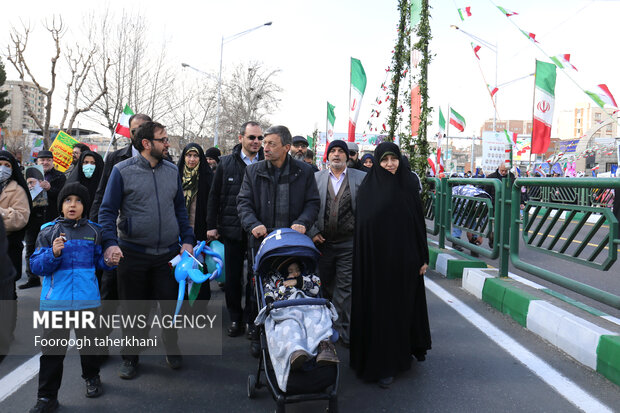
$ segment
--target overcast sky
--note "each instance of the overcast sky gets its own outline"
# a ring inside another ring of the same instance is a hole
[[[398,16],[396,0],[230,1],[113,1],[106,3],[113,9],[123,8],[144,14],[152,25],[152,48],[167,42],[170,60],[175,64],[188,63],[203,70],[218,74],[220,39],[272,20],[273,26],[265,27],[225,45],[224,52],[224,72],[240,62],[259,59],[269,67],[282,69],[277,81],[284,90],[280,110],[271,117],[272,123],[288,125],[293,134],[310,134],[315,127],[324,131],[327,100],[336,106],[335,132],[346,132],[348,123],[349,63],[351,56],[360,59],[366,71],[368,82],[358,122],[358,132],[363,132],[376,97],[385,98],[385,93],[380,88],[389,65],[395,40]],[[491,0],[431,0],[433,61],[429,71],[430,100],[435,109],[432,116],[436,126],[438,104],[446,110],[448,103],[466,118],[467,126],[464,135],[478,134],[483,121],[493,116],[493,110],[476,60],[471,50],[469,38],[449,26],[453,24],[492,43],[497,43],[499,48],[498,83],[503,83],[534,72],[534,59],[547,59],[495,7]],[[578,72],[568,72],[585,89],[604,82],[620,99],[619,57],[617,49],[618,21],[620,1],[542,0],[506,0],[495,3],[520,14],[511,18],[525,31],[535,33],[541,47],[550,55],[570,53]],[[0,22],[0,43],[6,46],[8,39],[8,27],[23,20],[35,25],[54,13],[61,14],[72,29],[67,36],[78,36],[83,30],[84,13],[106,7],[89,2],[68,0],[44,1],[4,1]],[[530,78],[499,89],[498,110],[501,119],[531,119],[534,79]],[[37,73],[45,85],[51,55],[48,41],[40,25],[32,41],[30,55]],[[575,84],[559,72],[556,90],[556,118],[559,112],[587,99]],[[479,52],[482,71],[488,83],[493,84],[495,79],[495,54],[487,48]],[[473,17],[461,23],[455,7],[472,6]],[[82,119],[80,125],[102,131],[101,127]],[[16,73],[5,60],[9,79],[16,79]],[[59,111],[54,113],[51,123],[59,123]],[[197,75],[179,70],[182,77]]]

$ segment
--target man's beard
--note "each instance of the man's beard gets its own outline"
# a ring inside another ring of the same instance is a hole
[[[305,157],[306,156],[302,153],[296,153],[292,155],[293,159],[300,161],[304,161]]]
[[[347,160],[347,167],[352,168],[356,166],[356,161],[350,158],[350,159]]]

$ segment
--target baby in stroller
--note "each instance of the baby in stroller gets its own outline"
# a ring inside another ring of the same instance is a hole
[[[272,269],[264,278],[264,297],[266,306],[260,312],[255,322],[258,326],[264,322],[269,352],[280,387],[285,391],[288,375],[291,370],[301,369],[305,362],[315,357],[317,365],[322,365],[339,362],[334,345],[330,340],[332,333],[332,321],[338,317],[331,303],[327,306],[318,305],[292,306],[281,308],[272,308],[269,312],[270,303],[277,301],[318,297],[320,289],[320,278],[314,274],[308,274],[305,270],[303,261],[295,257],[283,257],[275,261]]]

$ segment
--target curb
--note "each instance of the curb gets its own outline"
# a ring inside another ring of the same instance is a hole
[[[436,247],[429,246],[429,267],[435,270],[447,278],[452,279],[457,278],[461,278],[465,269],[468,268],[479,268],[483,269],[487,268],[487,264],[480,260],[471,260],[453,256]]]
[[[581,318],[544,300],[538,298],[512,285],[508,282],[497,277],[497,270],[482,270],[478,268],[465,268],[463,275],[462,287],[466,290],[505,314],[509,315],[518,323],[568,354],[582,364],[595,370],[616,384],[620,386],[620,336],[608,330]]]

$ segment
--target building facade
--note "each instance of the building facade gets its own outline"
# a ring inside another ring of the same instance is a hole
[[[495,131],[500,131],[507,130],[512,133],[517,133],[518,135],[522,135],[527,134],[531,135],[532,129],[532,120],[496,120]],[[481,128],[480,135],[481,137],[483,132],[493,131],[493,119],[486,120]]]
[[[44,118],[46,100],[46,96],[38,90],[36,86],[30,82],[24,82],[12,80],[7,80],[0,90],[9,92],[8,97],[9,104],[7,108],[9,115],[3,126],[10,131],[19,131],[38,128],[34,120],[28,114],[28,105],[29,103],[36,116],[40,119]],[[23,94],[20,85],[21,84],[25,89]]]

